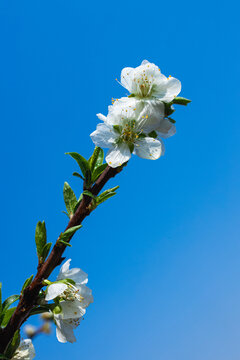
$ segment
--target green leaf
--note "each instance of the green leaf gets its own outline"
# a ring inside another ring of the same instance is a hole
[[[19,346],[20,342],[20,330],[17,330],[14,335],[12,340],[5,350],[4,355],[6,355],[10,360],[13,357],[16,351]]]
[[[15,301],[19,300],[19,297],[21,296],[17,295],[13,295],[9,297],[3,302],[2,307],[2,312],[5,312]]]
[[[76,160],[81,170],[84,177],[86,177],[86,173],[88,169],[89,171],[89,164],[87,160],[82,156],[79,154],[75,152],[68,152],[70,153],[65,153],[71,156],[74,160]]]
[[[43,248],[41,257],[41,261],[44,262],[48,255],[52,245],[52,243],[49,243],[45,244],[44,248]]]
[[[103,164],[99,166],[96,168],[95,169],[92,174],[92,182],[94,183],[106,168],[107,167],[107,163],[106,163],[104,164]]]
[[[75,213],[80,204],[81,201],[83,197],[83,194],[81,194],[74,209],[74,213]]]
[[[112,192],[110,193],[105,195],[101,197],[97,200],[97,205],[99,205],[108,199],[117,194],[115,193],[117,192]]]
[[[84,190],[82,194],[85,195],[86,195],[94,199],[97,197],[90,192],[91,191],[86,190],[85,191]]]
[[[46,228],[44,220],[43,222],[38,221],[40,222],[37,223],[35,234],[35,239],[37,250],[37,254],[40,262],[42,251],[46,243],[47,236],[46,233]]]
[[[22,294],[25,289],[26,288],[31,284],[33,277],[33,275],[32,275],[27,279],[26,279],[24,283],[22,288],[21,292]]]
[[[0,318],[0,323],[2,327],[5,327],[8,323],[12,315],[16,309],[16,307],[14,307],[12,308],[7,310],[3,313],[2,314]]]
[[[73,236],[76,231],[82,227],[82,225],[77,225],[79,226],[75,226],[70,228],[63,233],[61,234],[60,239],[61,240],[66,241],[72,236]]]
[[[191,102],[191,100],[181,97],[175,97],[172,102],[172,103],[186,106],[187,104]]]
[[[62,211],[62,213],[63,213],[69,218],[70,218],[69,214],[65,211]]]
[[[0,314],[1,316],[2,308],[2,283],[0,283]]]
[[[119,187],[120,186],[116,186],[116,187],[109,189],[103,192],[103,193],[98,196],[96,200],[97,204],[98,205],[105,201],[116,194],[116,192],[115,192]]]
[[[87,170],[85,174],[85,181],[84,188],[89,188],[91,185],[92,180],[91,182],[92,175],[91,177],[91,171],[89,170]]]
[[[102,165],[104,157],[104,151],[99,147],[95,147],[94,151],[92,155],[89,160],[89,166],[91,171],[92,171],[99,166]]]
[[[73,174],[71,175],[81,178],[83,180],[85,179],[77,172],[73,172]]]
[[[71,244],[60,239],[58,242],[63,243],[61,244],[71,247],[73,246]]]
[[[0,354],[0,359],[9,360],[9,358],[2,354]]]
[[[63,192],[64,200],[68,214],[71,216],[74,212],[74,209],[77,202],[77,199],[73,191],[70,186],[66,181],[64,184]]]
[[[164,103],[165,107],[165,116],[169,116],[170,115],[176,110],[174,108],[173,110],[172,103]]]

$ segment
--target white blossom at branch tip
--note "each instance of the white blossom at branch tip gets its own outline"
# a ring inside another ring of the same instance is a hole
[[[127,89],[130,93],[139,98],[156,98],[166,103],[170,102],[180,93],[181,89],[181,82],[175,78],[171,76],[167,77],[163,75],[158,67],[154,64],[146,60],[144,60],[141,65],[135,68],[127,67],[122,70],[121,75],[121,85]]]
[[[21,341],[21,342],[13,357],[12,356],[12,360],[32,360],[35,356],[35,350],[31,340],[29,339],[28,339]]]

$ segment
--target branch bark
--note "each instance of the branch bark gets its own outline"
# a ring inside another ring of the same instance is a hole
[[[57,241],[45,262],[39,267],[36,275],[31,284],[24,291],[20,299],[17,307],[6,327],[0,330],[0,353],[4,353],[7,346],[13,337],[15,333],[27,319],[33,307],[37,305],[37,301],[39,292],[43,286],[43,280],[48,278],[56,266],[60,265],[63,260],[62,256],[66,247],[67,246]],[[69,222],[65,230],[65,231],[70,228],[81,224],[85,217],[89,215],[92,211],[89,206],[92,199],[85,194],[77,210]],[[90,190],[93,195],[97,196],[107,182],[122,170],[122,167],[115,168],[107,167]]]

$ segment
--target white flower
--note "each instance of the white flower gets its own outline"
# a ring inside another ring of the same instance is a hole
[[[132,152],[142,158],[154,160],[158,159],[163,154],[164,148],[162,141],[149,136],[147,135],[153,131],[159,131],[159,129],[167,133],[168,131],[166,126],[161,125],[164,120],[164,104],[159,101],[141,101],[134,98],[122,98],[114,103],[114,105],[109,107],[109,112],[107,117],[101,114],[96,115],[105,122],[97,125],[97,130],[90,135],[95,145],[110,149],[106,157],[106,160],[109,165],[114,168],[121,165],[129,160]]]
[[[154,64],[144,60],[141,65],[135,68],[127,67],[122,70],[121,75],[121,85],[125,87],[130,93],[134,95],[138,98],[156,98],[166,103],[170,102],[180,93],[181,89],[181,82],[175,78],[170,76],[168,78],[162,74],[159,68]]]
[[[31,340],[29,339],[28,339],[21,341],[21,342],[12,359],[13,360],[32,360],[35,356],[35,350]]]
[[[64,283],[58,282],[50,284],[47,289],[47,293],[44,299],[48,301],[60,297],[59,307],[60,305],[60,313],[53,313],[56,326],[56,333],[57,337],[60,342],[72,342],[76,341],[73,331],[79,324],[86,311],[86,309],[93,300],[92,291],[85,285],[88,281],[87,274],[78,268],[69,269],[71,259],[70,259],[64,263],[61,268],[58,276],[57,281],[65,280]]]

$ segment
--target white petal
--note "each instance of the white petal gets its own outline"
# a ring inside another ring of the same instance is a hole
[[[123,69],[121,73],[121,82],[122,86],[126,88],[129,92],[132,92],[132,77],[134,69],[130,67],[127,67]]]
[[[167,118],[166,118],[162,120],[159,127],[156,130],[162,138],[167,138],[173,136],[176,132],[176,128],[174,124],[170,122]]]
[[[84,299],[80,301],[82,307],[85,308],[89,306],[93,301],[92,290],[87,287],[88,286],[83,285],[79,285],[75,287],[77,287],[79,291],[78,294],[82,296],[83,298]]]
[[[67,289],[67,285],[62,283],[53,283],[47,287],[47,293],[45,297],[45,300],[48,301],[53,299],[60,295]]]
[[[77,300],[72,300],[74,301],[62,301],[61,300],[60,305],[63,311],[57,316],[61,319],[79,318],[83,316],[86,312],[86,311],[82,306],[81,302]]]
[[[142,65],[150,64],[151,63],[147,60],[143,60],[141,64]]]
[[[169,77],[171,78],[166,79],[166,81],[162,82],[159,83],[155,90],[154,95],[155,96],[159,98],[162,101],[167,103],[170,102],[180,93],[181,89],[181,82],[177,79],[173,77]]]
[[[64,274],[69,270],[71,259],[68,259],[61,267],[59,272],[58,279],[59,280],[64,279],[65,277],[65,275]]]
[[[151,100],[139,100],[139,101],[142,105],[143,110],[140,112],[139,117],[136,122],[136,129],[139,130],[143,130],[143,132],[147,134],[154,130],[156,130],[160,125],[165,115],[165,107],[164,105],[161,101],[153,99]]]
[[[129,160],[131,156],[131,153],[129,149],[128,145],[123,143],[118,146],[116,146],[112,149],[109,150],[106,157],[106,161],[110,167],[115,168],[121,165]]]
[[[73,327],[67,322],[63,320],[59,320],[55,319],[56,325],[56,335],[59,342],[64,343],[69,342],[71,343],[76,342],[76,338],[73,331]]]
[[[107,118],[105,117],[107,116],[102,115],[104,114],[99,113],[95,115],[101,120],[105,122]]]
[[[113,129],[113,128],[103,123],[97,125],[97,128],[90,136],[95,145],[100,146],[98,147],[109,148],[113,144],[116,138],[116,134]]]
[[[161,141],[148,137],[144,138],[143,138],[137,141],[135,148],[135,153],[140,157],[146,159],[155,160],[159,158],[162,154],[163,150],[163,147]]]

